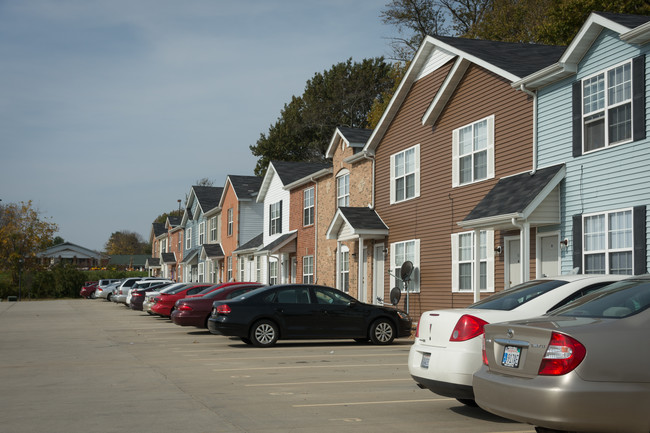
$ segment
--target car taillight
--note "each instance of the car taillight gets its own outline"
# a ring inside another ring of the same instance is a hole
[[[579,342],[573,338],[563,334],[553,332],[538,372],[539,375],[550,375],[554,376],[567,374],[578,366],[582,361],[586,355],[586,348]]]
[[[231,313],[231,308],[226,304],[222,304],[224,305],[218,305],[216,309],[217,313],[226,315]]]
[[[483,364],[487,366],[488,364],[488,359],[486,349],[486,343],[485,334],[483,334],[482,337],[482,356]]]
[[[193,310],[192,307],[186,304],[182,304],[176,308],[178,309],[176,310],[183,311],[191,311]]]
[[[477,317],[469,315],[463,315],[457,323],[450,337],[450,341],[455,342],[466,341],[482,335],[484,332],[484,325],[489,324],[486,321]]]

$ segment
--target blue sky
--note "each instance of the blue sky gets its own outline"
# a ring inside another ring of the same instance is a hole
[[[139,233],[148,241],[152,221],[161,213],[175,209],[197,179],[209,178],[222,187],[228,174],[252,175],[256,160],[249,148],[275,122],[292,95],[301,95],[308,79],[338,62],[390,55],[389,38],[395,31],[378,17],[388,0],[59,0],[0,0],[0,198],[5,204],[31,200],[43,216],[60,225],[58,235],[70,242],[101,251],[112,232],[126,230]]]

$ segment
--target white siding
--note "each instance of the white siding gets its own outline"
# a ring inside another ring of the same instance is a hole
[[[421,68],[420,73],[416,76],[416,81],[428,75],[447,63],[450,60],[456,56],[440,48],[436,47],[426,60],[425,65]]]

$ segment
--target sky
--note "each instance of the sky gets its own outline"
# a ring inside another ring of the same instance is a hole
[[[284,104],[303,93],[307,80],[340,62],[390,55],[389,38],[395,34],[394,28],[381,22],[380,14],[389,0],[0,0],[0,199],[3,204],[31,201],[43,218],[58,225],[57,237],[102,252],[111,234],[118,231],[136,232],[149,242],[152,221],[159,215],[178,208],[178,203],[199,179],[209,178],[215,186],[224,186],[227,175],[252,175],[257,160],[248,148],[277,121]]]

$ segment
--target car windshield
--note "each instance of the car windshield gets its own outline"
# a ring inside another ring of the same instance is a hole
[[[190,287],[192,286],[187,285],[183,285],[179,287],[174,287],[169,290],[165,290],[164,293],[169,294],[176,294],[185,289]]]
[[[159,289],[159,293],[171,293],[169,292],[176,289],[180,290],[186,287],[187,286],[186,284],[176,283],[176,284],[166,287],[160,290]]]
[[[204,295],[208,293],[213,290],[215,290],[213,289],[219,285],[212,285],[214,286],[209,286],[205,288],[196,294],[199,295]]]
[[[614,283],[594,292],[575,302],[553,312],[554,315],[577,317],[612,318],[619,318],[628,317],[639,313],[650,307],[650,280],[629,279]]]
[[[532,300],[539,296],[567,283],[567,281],[557,280],[534,280],[519,285],[488,297],[469,306],[468,308],[496,310],[509,311],[514,309]]]

